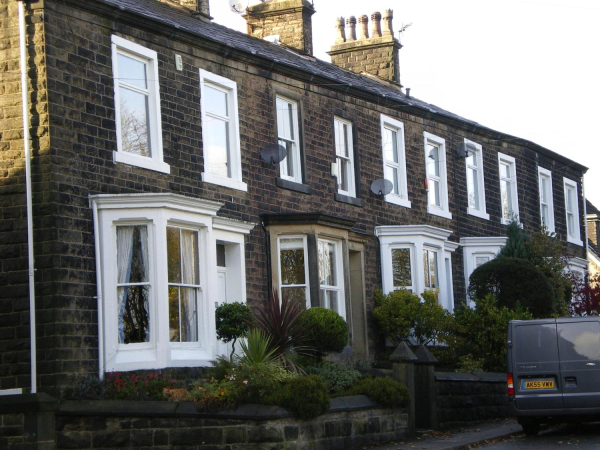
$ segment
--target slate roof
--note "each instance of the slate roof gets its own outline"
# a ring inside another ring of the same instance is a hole
[[[196,35],[208,40],[227,45],[240,51],[272,60],[279,64],[291,67],[313,75],[330,79],[333,84],[342,84],[354,89],[359,89],[384,98],[389,101],[421,109],[426,112],[438,115],[462,122],[466,125],[497,133],[499,138],[504,138],[514,140],[513,136],[496,131],[431,104],[405,94],[367,76],[354,73],[314,57],[305,57],[276,44],[265,41],[234,30],[214,22],[207,22],[192,16],[190,10],[156,0],[93,0],[97,2],[116,7],[162,23],[183,31]],[[567,161],[572,161],[529,141],[521,139],[525,142],[529,142],[539,149]],[[576,163],[571,165],[586,171],[586,167]]]
[[[594,215],[599,216],[600,212],[587,198],[586,201],[586,211],[588,215]]]

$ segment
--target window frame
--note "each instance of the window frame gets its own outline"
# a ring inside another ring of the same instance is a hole
[[[452,219],[452,215],[449,209],[448,194],[446,147],[445,139],[427,132],[423,132],[424,139],[425,173],[428,184],[427,192],[427,212],[447,219]],[[428,161],[429,157],[428,146],[431,143],[438,147],[438,156],[440,173],[439,176],[430,174]],[[436,181],[435,177],[439,183],[440,189],[439,195],[440,199],[440,206],[430,203],[430,192],[432,181]]]
[[[408,196],[408,190],[406,164],[406,155],[404,129],[404,124],[398,120],[382,114],[380,118],[381,136],[382,142],[383,178],[387,179],[386,174],[387,167],[398,170],[398,194],[392,193],[385,195],[385,201],[408,208],[412,208]],[[397,133],[397,144],[396,149],[398,162],[396,163],[392,160],[386,159],[385,145],[384,138],[385,128]]]
[[[487,220],[491,219],[486,210],[485,185],[484,177],[483,154],[482,145],[465,138],[464,141],[466,153],[465,157],[467,196],[467,214],[475,216]],[[469,170],[475,170],[478,186],[478,192],[477,199],[479,203],[479,208],[471,208],[469,205],[469,196],[470,196],[468,180]],[[476,167],[469,165],[468,160],[468,151],[472,151],[475,153],[478,163]]]
[[[394,244],[389,246],[390,267],[392,271],[391,282],[391,290],[405,289],[414,292],[416,282],[414,262],[415,258],[414,259],[415,246],[412,244],[406,243],[398,244]],[[394,278],[393,274],[394,268],[393,252],[396,250],[408,250],[409,260],[410,266],[411,284],[406,286],[396,286],[394,282]]]
[[[353,123],[349,120],[343,118],[336,115],[333,121],[334,132],[335,160],[337,169],[336,174],[336,188],[338,194],[352,198],[357,198],[356,179],[356,169],[354,149]],[[348,149],[348,156],[341,155],[338,151],[338,124],[340,127],[340,133],[343,129],[343,125],[347,126],[346,142]],[[348,188],[347,190],[343,190],[340,186],[341,171],[343,170],[342,160],[346,161]]]
[[[180,367],[208,365],[215,355],[216,345],[216,334],[214,320],[215,305],[210,300],[217,296],[216,239],[222,239],[239,246],[237,266],[239,273],[236,277],[244,283],[240,300],[245,302],[245,266],[244,237],[255,225],[216,216],[217,211],[222,207],[223,203],[171,194],[100,194],[90,196],[90,202],[94,212],[94,223],[98,298],[99,358],[99,375],[101,379],[105,372],[132,370],[152,370],[170,367]],[[118,344],[117,283],[117,270],[115,262],[117,257],[117,226],[148,225],[148,238],[149,278],[152,288],[149,298],[149,313],[150,341],[142,343]],[[198,266],[200,287],[198,291],[197,308],[198,342],[170,342],[169,311],[168,293],[169,289],[167,247],[167,227],[198,231]]]
[[[293,166],[295,170],[295,176],[290,176],[283,173],[284,167],[287,161],[287,157],[279,163],[279,177],[283,180],[299,184],[303,184],[303,179],[304,167],[301,152],[300,119],[300,111],[299,101],[285,96],[278,93],[276,93],[275,98],[277,141],[284,140],[288,141],[288,139],[281,137],[280,128],[282,125],[279,120],[279,114],[277,105],[278,101],[282,101],[293,106],[292,109],[292,131],[296,139],[289,141],[294,145],[293,150]]]
[[[204,69],[199,69],[200,83],[200,101],[203,147],[202,152],[204,160],[204,169],[201,173],[201,178],[203,182],[218,185],[237,190],[247,192],[247,185],[242,179],[241,156],[240,130],[237,88],[237,83],[232,80],[208,71]],[[205,104],[205,87],[206,85],[228,93],[228,108],[231,113],[228,117],[229,126],[227,135],[229,144],[228,153],[229,175],[225,177],[207,171],[207,160],[211,158],[206,153],[206,129],[203,125],[207,124],[210,117]]]
[[[539,166],[538,167],[538,186],[539,190],[540,212],[540,224],[546,227],[549,233],[555,233],[555,226],[553,194],[552,176],[552,172]],[[548,214],[549,218],[548,223],[544,223],[543,213],[542,182],[543,178],[548,181],[548,196],[549,198],[547,202]]]
[[[579,214],[579,199],[577,182],[566,177],[563,177],[563,187],[565,211],[565,218],[566,238],[567,242],[580,246],[583,246],[583,242],[581,238],[581,230]],[[574,211],[571,212],[574,220],[574,234],[570,234],[569,220],[568,199],[568,191],[573,189],[574,196],[573,201]]]
[[[292,235],[283,234],[277,237],[277,264],[278,288],[279,298],[282,299],[282,287],[297,287],[302,285],[283,285],[281,273],[281,239],[302,239],[304,256],[304,266],[305,284],[303,285],[305,288],[305,293],[306,307],[307,309],[311,307],[310,294],[310,279],[307,235],[305,234],[290,234]]]
[[[113,34],[111,40],[112,69],[114,88],[114,102],[117,151],[113,151],[113,161],[163,173],[170,174],[170,167],[164,160],[162,136],[159,77],[158,70],[158,59],[157,52],[134,42]],[[119,76],[118,57],[119,53],[142,62],[146,65],[147,89],[148,138],[151,156],[143,156],[127,152],[123,148],[121,124],[120,90],[121,86],[128,89],[139,91],[141,90],[121,81]]]
[[[498,159],[499,180],[500,194],[500,211],[501,223],[507,225],[514,219],[520,223],[519,207],[518,202],[518,186],[517,181],[516,160],[514,157],[498,152]],[[511,177],[509,180],[515,180],[510,182],[511,186],[511,190],[510,195],[513,208],[512,208],[508,217],[504,217],[504,210],[502,202],[502,181],[506,181],[501,174],[502,173],[501,168],[502,164],[506,164],[510,167]]]

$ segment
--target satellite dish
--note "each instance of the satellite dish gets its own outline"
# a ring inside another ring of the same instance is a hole
[[[270,144],[260,150],[261,158],[265,161],[273,164],[281,162],[286,156],[286,149],[282,145],[278,144]]]
[[[231,11],[237,14],[244,14],[248,6],[248,0],[229,0],[229,4]]]
[[[386,195],[392,192],[393,188],[393,184],[390,180],[384,179],[379,179],[374,181],[371,185],[370,189],[375,195],[382,196]]]

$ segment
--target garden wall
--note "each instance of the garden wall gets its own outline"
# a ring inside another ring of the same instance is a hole
[[[496,418],[505,418],[508,414],[508,398],[506,384],[506,373],[465,373],[435,372],[435,383],[438,425],[438,429],[444,430],[461,426],[478,421]]]
[[[192,402],[77,401],[65,401],[55,409],[55,442],[45,442],[42,446],[23,447],[26,438],[17,436],[23,428],[19,418],[26,414],[9,414],[1,411],[0,420],[8,426],[0,428],[0,433],[11,432],[15,437],[2,436],[2,448],[13,449],[33,448],[56,449],[134,448],[219,450],[272,449],[349,449],[381,444],[400,439],[408,435],[408,416],[406,410],[383,409],[363,395],[332,399],[329,412],[312,421],[300,421],[280,407],[256,405],[243,405],[235,411],[210,414],[198,414]]]

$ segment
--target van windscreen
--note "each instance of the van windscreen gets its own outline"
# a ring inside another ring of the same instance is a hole
[[[515,325],[512,341],[513,343],[513,354],[516,363],[549,362],[558,360],[558,351],[556,333],[556,325],[552,323],[548,324]]]

